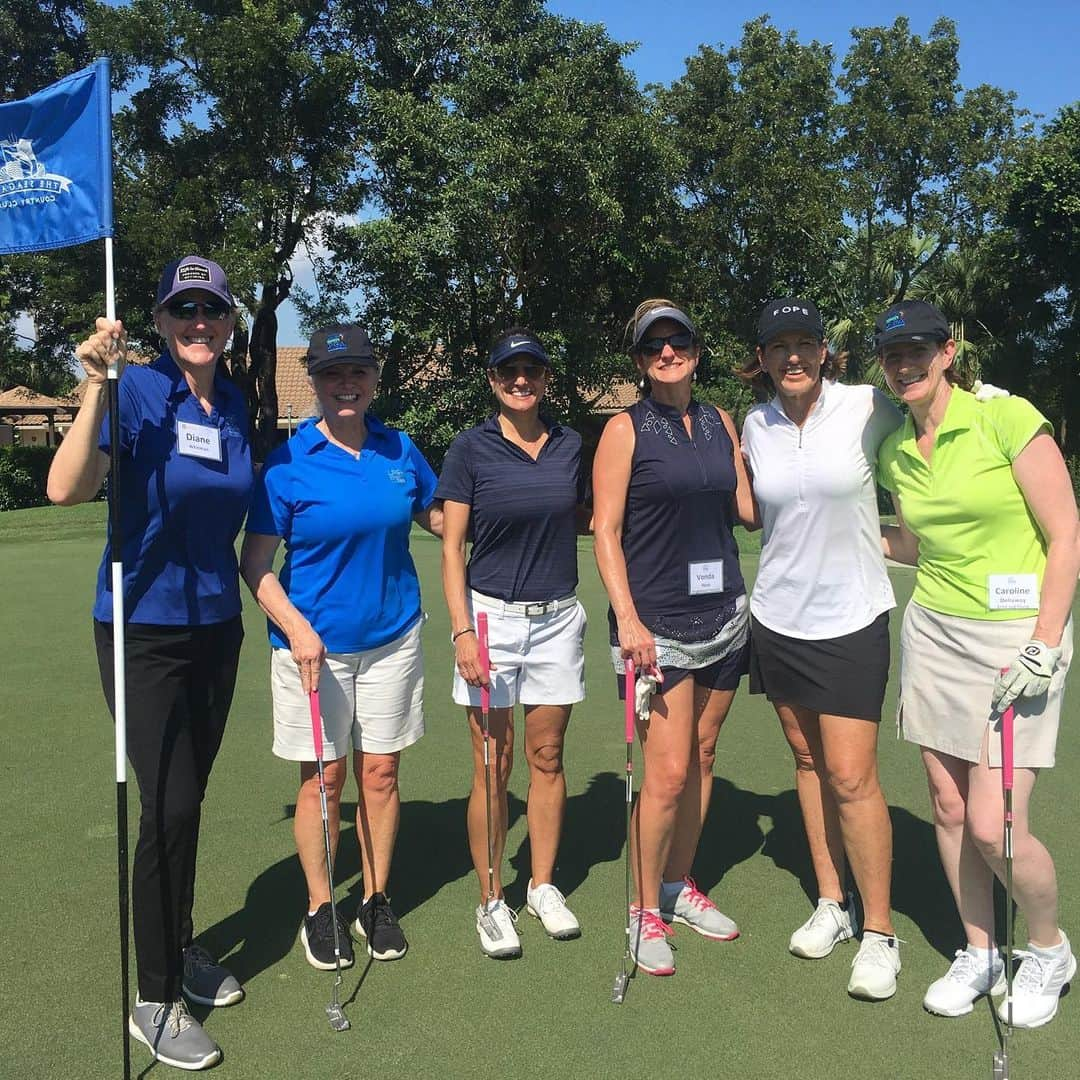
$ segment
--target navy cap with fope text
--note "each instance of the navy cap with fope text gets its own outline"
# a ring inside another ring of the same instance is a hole
[[[758,344],[763,346],[779,334],[790,331],[811,333],[819,341],[824,340],[825,334],[821,315],[812,301],[800,298],[780,298],[772,300],[765,304],[759,316],[758,325]]]
[[[928,341],[944,342],[951,336],[949,324],[943,313],[934,305],[924,300],[905,300],[890,307],[875,319],[874,347],[877,352],[892,343],[903,341],[923,342]]]

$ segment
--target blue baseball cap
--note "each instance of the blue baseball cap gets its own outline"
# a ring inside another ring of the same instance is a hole
[[[526,334],[510,334],[496,345],[489,356],[487,365],[489,369],[497,367],[506,362],[512,357],[519,354],[531,356],[545,366],[550,366],[550,358],[538,341]]]
[[[879,354],[885,346],[902,341],[924,342],[928,341],[945,342],[951,335],[949,324],[943,313],[934,304],[921,300],[905,300],[890,307],[875,319],[874,347]]]
[[[329,367],[344,363],[379,366],[368,334],[363,328],[355,324],[337,324],[316,330],[310,339],[307,355],[307,371],[309,375]]]
[[[160,309],[176,296],[187,291],[198,290],[208,292],[232,307],[236,306],[224,270],[216,262],[197,255],[189,255],[166,264],[159,281],[156,296],[156,308]]]

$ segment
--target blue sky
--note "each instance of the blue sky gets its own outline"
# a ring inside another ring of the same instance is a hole
[[[1080,98],[1080,67],[1076,56],[1080,38],[1080,2],[1029,0],[1021,5],[1000,0],[959,0],[950,4],[911,0],[907,3],[847,0],[820,5],[786,0],[765,4],[732,4],[714,0],[548,0],[549,10],[568,17],[605,24],[614,40],[640,43],[627,62],[643,86],[649,82],[669,83],[683,75],[686,60],[703,44],[726,47],[736,43],[746,22],[766,12],[781,30],[794,30],[802,41],[831,42],[838,62],[850,47],[852,26],[890,25],[899,14],[907,14],[913,32],[924,37],[941,14],[956,21],[961,45],[961,83],[965,88],[985,82],[1017,92],[1019,106],[1050,117],[1062,106]],[[291,303],[280,309],[279,344],[295,344],[303,341]],[[298,283],[311,288],[310,267],[296,265]]]

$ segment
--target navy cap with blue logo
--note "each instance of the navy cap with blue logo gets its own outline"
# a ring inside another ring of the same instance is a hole
[[[943,313],[934,304],[921,300],[905,300],[890,307],[875,319],[874,347],[879,354],[885,346],[901,341],[922,342],[945,342],[951,335],[949,324]]]
[[[355,324],[338,324],[317,330],[310,339],[307,355],[307,370],[309,375],[338,364],[347,363],[379,366],[369,336],[363,328]]]
[[[538,341],[527,334],[510,333],[498,343],[490,353],[487,364],[489,369],[497,367],[506,362],[512,357],[519,354],[531,356],[545,366],[550,366],[550,358]]]

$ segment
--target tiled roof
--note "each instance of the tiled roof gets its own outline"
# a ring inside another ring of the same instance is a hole
[[[276,380],[279,419],[288,417],[290,412],[295,421],[315,414],[315,398],[307,376],[304,358],[307,352],[306,346],[279,346],[277,351]]]

